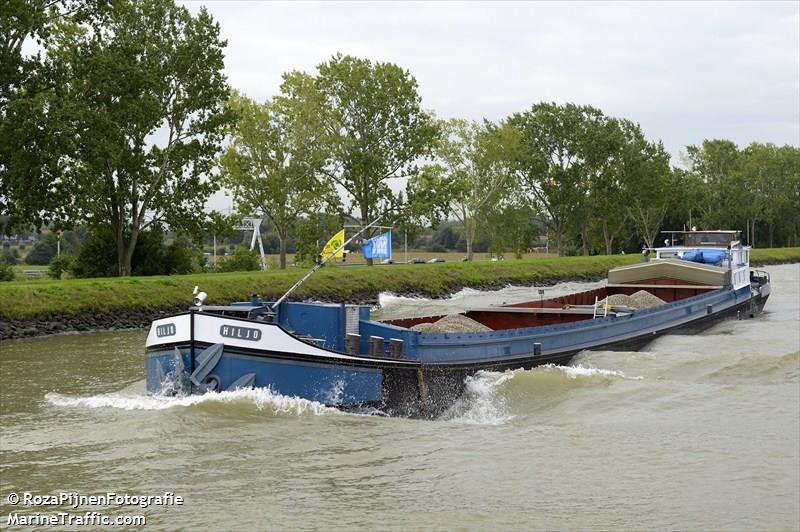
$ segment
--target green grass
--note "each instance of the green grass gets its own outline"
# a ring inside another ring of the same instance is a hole
[[[800,247],[794,247],[790,248],[756,248],[751,250],[751,264],[776,263],[783,263],[800,262]]]
[[[245,300],[254,292],[268,299],[278,298],[307,271],[298,268],[281,271],[220,273],[128,278],[48,280],[39,279],[0,283],[0,319],[21,319],[54,313],[74,314],[85,311],[108,313],[116,309],[161,308],[190,304],[193,286],[198,285],[209,294],[207,304],[224,304],[234,300]],[[292,300],[311,298],[335,301],[346,301],[372,296],[384,291],[399,293],[412,292],[428,296],[443,296],[466,286],[481,287],[501,287],[507,284],[524,284],[572,278],[583,279],[605,274],[609,268],[640,261],[638,254],[625,255],[551,258],[512,259],[496,262],[489,261],[380,266],[356,266],[338,267],[329,265],[319,271],[293,294]],[[758,249],[753,251],[752,262],[800,262],[800,248]]]

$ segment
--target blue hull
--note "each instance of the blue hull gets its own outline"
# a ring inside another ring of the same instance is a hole
[[[463,391],[465,377],[481,369],[496,370],[527,368],[550,363],[565,364],[579,351],[597,349],[635,349],[659,336],[678,329],[700,329],[726,316],[746,317],[758,312],[768,297],[768,289],[756,296],[749,286],[739,290],[722,289],[629,314],[556,325],[502,330],[480,333],[424,333],[371,320],[359,309],[357,324],[362,344],[358,353],[346,354],[345,341],[347,328],[345,306],[284,303],[284,313],[273,323],[196,311],[155,321],[147,342],[147,388],[150,393],[198,393],[233,390],[239,387],[265,387],[283,395],[299,397],[342,408],[375,406],[390,414],[421,416],[434,415],[450,405]],[[385,339],[385,350],[366,354],[369,337]],[[391,358],[388,353],[389,340],[403,343],[402,359]],[[327,334],[321,338],[306,339],[304,335],[319,330],[322,323]]]
[[[333,406],[370,403],[377,404],[381,402],[383,375],[381,368],[351,368],[323,363],[315,363],[275,358],[262,354],[248,354],[225,349],[221,358],[204,379],[213,383],[214,391],[229,391],[243,375],[254,374],[253,386],[268,388],[283,395],[300,397]],[[176,359],[175,348],[148,352],[147,363],[147,392],[160,393],[164,391],[203,392],[207,390],[190,382],[190,372],[184,370],[181,375]],[[189,368],[191,361],[191,347],[181,347],[180,352],[184,368]],[[207,345],[195,344],[195,351],[199,355]]]

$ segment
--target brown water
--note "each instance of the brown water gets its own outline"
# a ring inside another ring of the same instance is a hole
[[[469,394],[439,421],[425,421],[347,414],[309,402],[255,390],[180,399],[156,398],[143,394],[143,332],[97,333],[1,343],[0,352],[0,527],[14,511],[20,515],[99,512],[109,515],[145,515],[148,530],[194,529],[239,530],[469,530],[614,529],[799,530],[800,518],[800,264],[770,267],[774,289],[764,314],[753,320],[722,322],[700,335],[662,337],[640,352],[596,352],[580,354],[570,367],[548,367],[527,371],[479,374],[468,383]],[[170,491],[186,499],[182,506],[125,506],[37,507],[8,504],[8,493],[57,494],[62,491],[93,495],[109,492],[148,496]],[[450,300],[425,303],[384,296],[383,316],[456,309],[476,303],[468,290]],[[481,297],[480,304],[531,298],[531,289],[512,288]],[[548,288],[547,298],[565,287]]]

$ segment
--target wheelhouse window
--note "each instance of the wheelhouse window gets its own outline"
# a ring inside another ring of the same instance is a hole
[[[719,246],[726,247],[733,241],[734,233],[712,233],[694,232],[685,234],[686,240],[685,246]]]

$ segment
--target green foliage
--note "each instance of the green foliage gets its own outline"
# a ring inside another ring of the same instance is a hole
[[[230,132],[231,144],[220,159],[220,168],[224,183],[232,192],[241,212],[262,214],[268,218],[274,227],[279,241],[280,267],[286,268],[287,241],[294,236],[301,218],[325,210],[337,210],[338,196],[330,182],[319,179],[319,172],[324,162],[324,156],[320,146],[321,126],[311,120],[320,113],[313,108],[315,100],[305,87],[313,83],[308,77],[300,74],[285,75],[282,90],[292,94],[294,98],[282,97],[260,104],[240,94],[233,94],[227,104],[240,118]]]
[[[669,156],[661,142],[648,142],[639,126],[629,121],[621,121],[622,133],[625,140],[621,156],[621,166],[619,170],[625,191],[623,197],[626,211],[632,222],[637,234],[648,247],[654,247],[656,238],[669,209],[677,208],[682,190],[680,186],[682,175],[679,171],[670,169]]]
[[[732,142],[727,140],[706,140],[699,146],[689,146],[687,150],[689,169],[686,179],[690,186],[685,208],[693,218],[692,224],[708,228],[727,225],[745,229],[745,239],[752,244],[766,241],[770,246],[779,241],[788,245],[796,244],[800,236],[800,148],[789,146],[778,147],[772,144],[753,143],[741,150]]]
[[[219,27],[203,7],[195,16],[170,0],[119,1],[99,3],[92,16],[57,25],[47,44],[47,68],[59,75],[55,89],[40,93],[39,98],[27,104],[59,133],[51,148],[39,151],[56,153],[55,161],[32,188],[56,189],[70,221],[82,221],[94,228],[110,226],[119,274],[128,276],[140,231],[166,220],[173,228],[189,232],[198,231],[205,199],[218,188],[211,172],[226,125],[233,118],[224,105],[229,90],[223,73],[223,42],[219,36]],[[50,164],[46,153],[37,164]],[[52,204],[45,202],[44,209],[53,211]],[[27,167],[14,161],[14,169]]]
[[[437,124],[429,114],[422,109],[415,78],[407,71],[392,63],[372,62],[368,60],[337,54],[327,62],[319,65],[315,86],[322,99],[320,117],[326,134],[320,139],[328,155],[325,173],[337,185],[346,191],[350,204],[346,206],[348,212],[354,209],[363,224],[373,221],[378,215],[402,203],[401,198],[393,193],[388,183],[391,179],[415,176],[418,171],[418,161],[430,155],[439,133]]]
[[[13,269],[11,265],[6,262],[5,257],[0,257],[0,281],[11,281],[15,279],[15,274]]]
[[[489,214],[489,218],[485,224],[491,246],[490,251],[497,254],[510,249],[518,260],[533,246],[538,237],[540,227],[536,221],[537,213],[529,205],[508,201],[499,209]]]
[[[253,271],[260,269],[260,258],[255,251],[251,251],[243,247],[237,247],[232,256],[227,257],[225,260],[220,262],[218,266],[219,270],[223,272],[230,272]]]
[[[45,265],[50,263],[53,258],[57,255],[57,237],[51,234],[42,238],[35,243],[25,260],[26,264],[33,265]]]
[[[412,179],[409,185],[409,199],[416,210],[428,213],[428,217],[434,219],[454,216],[462,225],[468,261],[473,259],[473,245],[479,226],[479,220],[486,218],[503,199],[508,190],[509,178],[507,160],[503,158],[503,144],[513,132],[508,128],[499,128],[490,123],[480,124],[457,119],[441,123],[442,137],[436,145],[437,163],[427,167]]]
[[[9,248],[4,248],[1,256],[4,263],[9,265],[13,265],[17,264],[17,258],[15,255],[16,249],[12,250]]]
[[[538,103],[528,111],[512,115],[506,122],[517,130],[517,143],[509,145],[509,153],[514,174],[518,183],[518,190],[522,191],[530,206],[542,213],[542,218],[555,237],[556,248],[561,255],[565,252],[565,239],[571,225],[579,225],[585,220],[590,177],[602,171],[601,167],[609,160],[609,153],[614,147],[607,142],[608,126],[612,121],[596,108],[569,103],[562,106],[552,103]]]
[[[118,268],[114,237],[109,229],[97,229],[92,231],[81,247],[71,266],[71,272],[74,277],[81,278],[108,277],[117,275]]]
[[[200,268],[200,253],[185,246],[177,241],[168,246],[164,246],[164,235],[159,226],[141,233],[139,244],[132,258],[132,274],[145,276],[160,275],[184,274],[196,271]],[[115,249],[113,244],[115,240],[109,229],[94,231],[81,248],[71,267],[71,271],[74,277],[82,278],[89,277],[107,277],[116,275],[117,258]]]
[[[53,257],[49,263],[49,276],[53,279],[60,280],[63,274],[71,269],[73,261],[73,257],[63,254],[62,255]]]
[[[205,265],[205,258],[201,252],[176,241],[167,246],[163,251],[163,265],[162,272],[167,272],[170,274],[186,274],[198,271]]]
[[[4,0],[0,5],[0,213],[11,215],[4,218],[3,232],[28,226],[32,222],[38,226],[49,218],[59,217],[69,203],[63,201],[62,190],[56,178],[59,172],[61,153],[68,149],[71,142],[69,135],[63,135],[64,117],[48,103],[58,87],[59,78],[56,71],[46,65],[41,50],[31,54],[29,50],[23,51],[23,43],[33,43],[45,47],[50,43],[55,25],[68,25],[84,18],[93,7],[94,1],[48,0]]]

